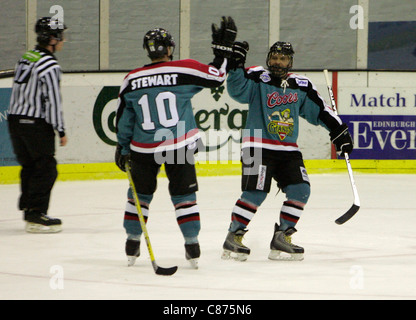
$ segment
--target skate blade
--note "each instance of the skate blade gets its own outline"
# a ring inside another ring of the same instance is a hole
[[[197,258],[193,258],[195,259],[188,259],[188,260],[190,264],[191,268],[196,269],[200,268],[199,267],[198,265],[199,259]]]
[[[243,262],[247,260],[248,256],[248,254],[244,253],[236,253],[228,250],[224,250],[222,254],[221,259],[225,260],[229,260],[233,259],[234,260]]]
[[[42,234],[51,233],[57,233],[62,231],[62,225],[57,225],[45,226],[40,224],[28,222],[26,224],[25,231],[29,233],[44,233]]]
[[[305,258],[304,257],[303,253],[289,253],[277,250],[271,250],[271,251],[269,254],[268,259],[272,260],[283,261],[301,261]]]
[[[134,265],[137,258],[136,256],[127,256],[127,266],[130,267]]]

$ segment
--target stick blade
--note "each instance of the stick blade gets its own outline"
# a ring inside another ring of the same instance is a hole
[[[155,273],[158,275],[169,276],[173,275],[177,271],[178,267],[176,266],[168,268],[164,268],[159,266],[154,266]]]
[[[340,225],[346,222],[350,219],[357,213],[360,208],[360,206],[353,204],[351,208],[343,215],[337,219],[335,221],[336,224]]]

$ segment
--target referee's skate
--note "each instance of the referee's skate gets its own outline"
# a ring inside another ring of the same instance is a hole
[[[26,225],[25,230],[29,233],[57,233],[62,231],[62,221],[59,219],[50,217],[42,213],[35,211],[29,211],[24,213],[24,220],[26,221]]]

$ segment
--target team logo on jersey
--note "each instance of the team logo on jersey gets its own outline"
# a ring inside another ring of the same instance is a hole
[[[269,132],[272,134],[276,134],[279,136],[280,140],[284,140],[287,136],[292,136],[294,129],[294,121],[290,114],[290,109],[286,109],[282,111],[275,111],[270,115],[268,117],[270,121],[267,127]]]

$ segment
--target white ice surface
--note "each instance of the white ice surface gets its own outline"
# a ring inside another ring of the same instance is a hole
[[[240,193],[240,180],[239,176],[219,177],[199,177],[198,203],[200,208],[202,229],[199,237],[202,251],[198,270],[191,269],[185,259],[182,236],[177,225],[167,189],[167,178],[159,178],[159,185],[150,209],[148,228],[157,263],[162,267],[179,266],[177,273],[170,277],[154,275],[144,240],[141,248],[142,254],[133,267],[128,267],[124,253],[125,235],[122,226],[127,180],[57,182],[53,190],[49,215],[62,218],[64,230],[58,234],[26,234],[21,216],[16,207],[19,185],[0,185],[0,299],[145,299],[152,300],[177,299],[181,300],[218,299],[222,300],[333,299],[416,299],[416,175],[396,175],[356,174],[355,178],[361,200],[361,209],[350,221],[340,226],[333,222],[351,207],[353,199],[347,173],[330,175],[311,175],[312,195],[297,226],[298,231],[293,237],[293,242],[305,248],[305,260],[300,262],[271,261],[267,259],[274,224],[285,196],[274,187],[250,224],[244,243],[253,250],[247,262],[221,261],[222,244],[226,235],[232,209]]]

